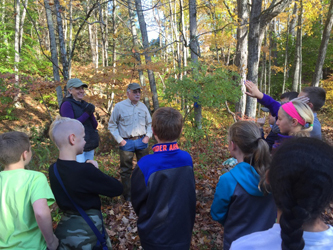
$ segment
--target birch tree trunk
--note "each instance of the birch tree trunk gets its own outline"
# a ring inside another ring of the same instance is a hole
[[[28,4],[28,0],[25,0],[24,5],[27,7],[23,9],[21,18],[20,23],[19,40],[19,53],[21,53],[22,44],[23,38],[23,31],[24,31],[23,27],[26,15],[26,9],[27,8]]]
[[[197,38],[197,15],[196,17],[197,11],[196,0],[189,0],[189,9],[190,29],[190,42],[191,58],[193,63],[196,64],[198,63],[199,49],[199,44]],[[202,107],[196,103],[194,103],[195,120],[196,126],[198,129],[202,129]],[[198,95],[201,93],[197,93]]]
[[[333,22],[333,0],[331,0],[324,29],[321,44],[319,50],[316,66],[312,81],[312,86],[319,87],[319,81],[322,74],[322,70],[325,59],[328,44],[332,28]]]
[[[15,55],[14,62],[15,80],[17,85],[19,80],[18,71],[19,71],[18,66],[20,59],[20,46],[19,48],[20,42],[20,0],[16,0],[15,3],[15,30],[14,43]]]
[[[247,0],[238,0],[237,3],[238,22],[237,35],[237,42],[235,64],[238,68],[240,73],[241,78],[239,84],[240,89],[241,87],[242,94],[239,100],[235,106],[235,112],[241,117],[243,117],[245,113],[246,103],[246,98],[244,82],[246,79],[247,63],[248,47],[247,49],[248,43],[248,21],[249,13],[247,5]]]
[[[141,0],[135,0],[135,3],[137,11],[140,28],[142,37],[143,45],[145,52],[145,59],[147,65],[151,62],[151,57],[148,52],[149,46],[148,35],[147,31],[146,24],[143,13],[142,8]],[[148,77],[152,94],[153,106],[155,112],[159,107],[158,97],[157,92],[155,79],[154,74],[152,70],[148,69]]]
[[[301,55],[301,38],[302,34],[301,33],[302,19],[302,15],[303,9],[302,0],[300,2],[300,7],[298,15],[297,34],[296,42],[296,46],[295,63],[294,62],[295,68],[292,86],[292,91],[298,91],[300,77],[301,63],[300,57]]]
[[[72,13],[73,13],[72,2],[74,0],[70,0],[69,11],[69,17],[70,21],[69,26],[70,24],[69,31],[69,47],[68,52],[69,50],[68,61],[68,74],[69,80],[71,77],[71,65],[72,57],[71,59],[72,43],[73,28]]]
[[[46,17],[48,26],[49,34],[50,45],[51,57],[53,68],[53,72],[54,80],[56,81],[60,81],[59,69],[58,62],[57,48],[53,22],[52,17],[52,13],[49,4],[49,0],[44,0],[44,2]],[[59,107],[62,102],[63,97],[62,90],[60,86],[59,85],[56,89],[58,103]]]

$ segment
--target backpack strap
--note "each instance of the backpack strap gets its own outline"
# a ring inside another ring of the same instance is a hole
[[[105,233],[105,229],[104,227],[102,214],[100,209],[100,214],[102,222],[102,227],[103,233],[101,234],[100,232],[92,221],[82,208],[76,204],[67,191],[58,172],[56,162],[54,165],[54,171],[55,175],[63,189],[69,199],[83,218],[87,223],[90,227],[96,236],[98,240],[97,245],[101,244],[102,245],[104,250],[107,250],[108,248],[106,245]]]

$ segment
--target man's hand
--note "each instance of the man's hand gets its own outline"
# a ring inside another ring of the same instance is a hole
[[[97,169],[99,168],[98,165],[97,161],[93,160],[87,160],[86,163],[90,163],[94,165]]]
[[[247,91],[246,93],[247,95],[261,100],[263,97],[263,93],[259,91],[258,87],[252,82],[248,80],[246,80],[244,84],[245,84]]]
[[[55,250],[57,249],[59,245],[59,241],[57,237],[53,234],[53,238],[51,242],[47,244],[47,249],[50,250]]]
[[[122,140],[119,144],[119,146],[125,146],[127,142],[124,140]]]
[[[142,140],[143,143],[148,144],[149,140],[149,137],[147,136],[145,136]]]

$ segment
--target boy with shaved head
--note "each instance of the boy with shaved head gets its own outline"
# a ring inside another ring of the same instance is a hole
[[[118,196],[122,194],[123,190],[122,184],[117,180],[105,174],[99,170],[97,162],[93,160],[88,160],[84,163],[76,162],[76,155],[83,153],[85,142],[85,134],[83,125],[78,120],[62,117],[58,117],[52,124],[50,130],[50,137],[59,149],[59,157],[56,163],[52,164],[49,169],[50,184],[58,205],[63,212],[63,215],[54,234],[59,238],[59,246],[58,250],[71,249],[92,249],[97,243],[97,237],[70,200],[61,186],[54,172],[55,164],[67,191],[76,204],[84,210],[97,227],[101,234],[105,231],[100,211],[101,203],[99,195],[104,195],[110,197]],[[111,248],[111,243],[106,233],[106,242],[108,247]]]

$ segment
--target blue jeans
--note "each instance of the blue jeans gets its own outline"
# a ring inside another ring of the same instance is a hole
[[[83,152],[83,153],[76,156],[76,161],[80,163],[83,163],[87,161],[85,160],[93,160],[94,156],[94,150],[90,150],[92,151]]]
[[[143,136],[135,140],[125,139],[126,143],[124,146],[120,146],[119,149],[125,151],[136,152],[138,150],[142,150],[148,148],[148,144],[142,142],[142,139],[145,137]]]

